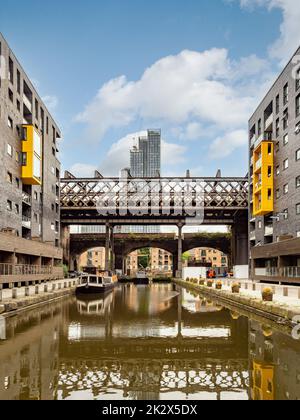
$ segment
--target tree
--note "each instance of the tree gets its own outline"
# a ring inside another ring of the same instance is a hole
[[[182,261],[184,262],[189,261],[189,260],[191,256],[189,252],[185,252],[182,256]]]

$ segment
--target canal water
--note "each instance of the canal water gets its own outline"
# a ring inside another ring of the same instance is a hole
[[[243,316],[239,312],[228,309],[213,301],[170,284],[146,286],[122,285],[105,297],[71,297],[8,319],[0,318],[0,400],[73,400],[84,399],[107,400],[208,400],[229,399],[239,400],[258,399],[275,400],[300,399],[300,343],[276,326]]]

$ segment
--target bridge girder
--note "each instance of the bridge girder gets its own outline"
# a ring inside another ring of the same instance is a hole
[[[176,224],[188,221],[191,224],[232,224],[237,213],[248,211],[248,178],[145,178],[141,179],[131,178],[122,179],[116,178],[68,179],[61,179],[61,218],[63,223],[70,224],[90,224],[109,223],[117,225],[132,224]]]

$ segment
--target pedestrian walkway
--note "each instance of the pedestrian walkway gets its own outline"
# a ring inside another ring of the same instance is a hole
[[[6,289],[0,290],[0,303],[4,303],[10,301],[28,297],[32,296],[41,295],[57,291],[71,288],[75,287],[78,283],[79,279],[61,279],[63,280],[58,280],[39,284],[31,286],[27,286],[10,289]]]
[[[274,294],[273,299],[274,303],[289,305],[295,307],[300,307],[300,287],[294,286],[283,286],[264,283],[256,283],[251,280],[227,279],[223,279],[223,290],[230,291],[232,284],[237,282],[241,284],[240,295],[252,298],[262,299],[262,292],[265,287],[272,288]]]

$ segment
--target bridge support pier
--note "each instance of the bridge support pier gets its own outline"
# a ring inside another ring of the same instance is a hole
[[[63,262],[70,268],[71,259],[70,256],[70,227],[66,225],[62,225],[61,230],[61,245],[63,249]]]
[[[106,231],[105,252],[105,271],[111,271],[115,270],[115,264],[114,243],[114,227],[107,223],[106,227]]]
[[[248,230],[248,221],[247,217],[243,216],[244,217],[236,217],[235,222],[232,229],[232,260],[235,278],[249,278],[249,253]]]
[[[179,224],[181,225],[178,225],[178,246],[177,263],[177,267],[176,278],[182,278],[183,272],[183,264],[182,260],[183,250],[183,234],[182,236],[183,225]]]

